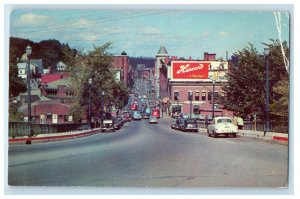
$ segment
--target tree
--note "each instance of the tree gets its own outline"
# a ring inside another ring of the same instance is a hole
[[[285,79],[278,81],[273,88],[274,95],[276,95],[276,96],[270,106],[271,113],[275,116],[283,118],[284,120],[288,120],[288,114],[289,90],[289,82],[287,78],[283,78]]]
[[[89,103],[89,88],[91,90],[92,112],[95,116],[99,116],[100,112],[102,106],[108,106],[114,103],[120,108],[123,106],[126,99],[126,93],[127,91],[125,86],[122,82],[117,82],[115,78],[116,74],[112,69],[112,60],[111,55],[108,51],[110,47],[111,43],[107,43],[102,46],[98,47],[94,46],[94,50],[90,51],[85,55],[79,55],[73,58],[67,52],[65,56],[70,61],[66,64],[69,66],[68,69],[71,74],[71,82],[70,87],[75,96],[76,103],[72,110],[73,114],[84,113],[88,113]],[[104,104],[101,104],[101,92],[105,90],[104,100]],[[88,82],[88,78],[92,78],[92,83],[91,88]]]
[[[234,61],[230,63],[230,68],[228,74],[228,84],[222,87],[227,93],[227,97],[220,98],[219,103],[223,105],[227,109],[233,111],[239,115],[244,117],[248,115],[256,114],[261,118],[265,118],[265,109],[266,103],[265,99],[266,93],[265,85],[266,79],[265,60],[263,55],[258,53],[258,52],[251,43],[250,45],[242,50],[235,53],[232,58]],[[285,79],[288,79],[288,73],[285,68],[281,51],[281,46],[279,40],[270,40],[271,44],[264,44],[270,48],[270,53],[268,58],[270,86],[270,101],[273,105],[270,110],[273,111],[278,107],[279,101],[287,98],[287,93],[278,92],[278,86],[282,89],[288,92],[288,88]],[[285,41],[283,45],[286,57],[289,57],[289,50]],[[280,119],[275,113],[271,119]],[[280,109],[287,111],[286,107],[285,109]],[[284,115],[282,112],[280,115]],[[285,81],[282,83],[278,82]]]

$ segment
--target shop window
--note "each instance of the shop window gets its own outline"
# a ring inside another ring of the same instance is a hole
[[[174,100],[179,100],[179,92],[174,92]]]
[[[206,92],[202,92],[201,95],[201,99],[202,101],[206,101]]]
[[[195,92],[195,101],[199,101],[200,99],[200,93],[199,92]]]

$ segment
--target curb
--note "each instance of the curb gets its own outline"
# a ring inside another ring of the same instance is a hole
[[[58,135],[54,136],[38,137],[20,138],[12,138],[8,139],[9,144],[20,144],[22,143],[26,144],[30,144],[34,142],[39,142],[46,141],[44,142],[51,141],[55,141],[67,139],[74,139],[88,136],[93,135],[101,132],[100,131],[99,129],[95,130],[92,130],[87,132],[79,133],[68,135]]]
[[[278,143],[284,144],[288,144],[288,134],[271,132],[267,132],[265,136],[263,131],[242,130],[238,132],[238,135],[241,136],[249,138],[251,138],[266,141]],[[198,128],[199,133],[205,134],[206,136],[206,129],[204,128]]]

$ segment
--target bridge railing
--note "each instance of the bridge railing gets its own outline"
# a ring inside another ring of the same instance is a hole
[[[271,132],[284,133],[288,133],[289,129],[288,124],[288,122],[270,122],[270,130]],[[245,121],[244,124],[244,130],[262,131],[264,131],[265,127],[265,123],[262,121],[254,123],[254,122]],[[198,121],[198,127],[201,128],[206,128],[205,122],[203,121]]]
[[[27,122],[9,122],[9,137],[27,136],[31,136],[39,134],[61,133],[83,130],[88,129],[90,128],[88,123],[78,123],[58,124],[40,124],[32,123],[30,128],[30,124]]]

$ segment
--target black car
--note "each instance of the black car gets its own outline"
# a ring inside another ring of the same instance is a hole
[[[123,122],[121,117],[113,117],[112,122],[113,120],[114,129],[119,129],[123,126]]]
[[[183,119],[184,124],[182,128],[182,131],[186,132],[189,131],[194,132],[198,132],[198,128],[197,121],[194,119]]]
[[[183,118],[178,118],[177,121],[177,126],[176,127],[178,128],[174,128],[179,130],[181,131],[184,131],[185,127],[185,119]]]
[[[142,111],[141,115],[143,119],[149,119],[150,115],[149,113],[143,112]]]

